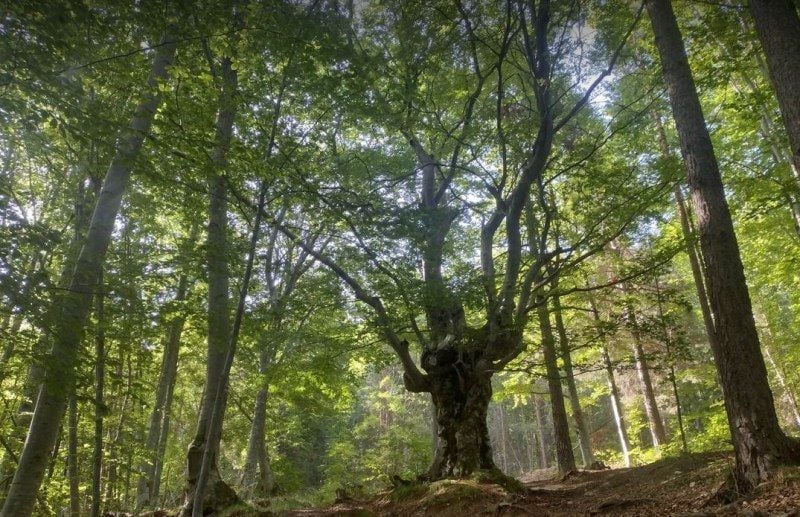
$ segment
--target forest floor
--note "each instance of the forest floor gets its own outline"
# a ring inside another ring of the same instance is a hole
[[[730,504],[719,503],[714,497],[729,475],[733,460],[729,453],[702,453],[664,459],[644,466],[596,471],[577,471],[561,479],[543,479],[544,470],[523,476],[521,489],[510,491],[496,484],[474,480],[444,481],[428,484],[409,484],[364,500],[348,500],[325,508],[284,511],[279,515],[288,517],[369,516],[429,516],[458,517],[500,515],[545,515],[549,516],[584,515],[615,515],[642,516],[646,515],[723,516],[731,515],[800,517],[800,468],[783,469],[777,472],[774,480],[759,486],[755,492]]]

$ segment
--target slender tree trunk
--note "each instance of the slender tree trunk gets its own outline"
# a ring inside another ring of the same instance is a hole
[[[786,381],[783,370],[778,365],[773,358],[770,349],[769,343],[772,339],[772,326],[766,314],[762,314],[764,320],[766,324],[767,340],[763,348],[765,357],[772,368],[779,386],[783,392],[787,404],[792,414],[793,419],[796,426],[800,428],[800,411],[796,397],[791,387]]]
[[[503,472],[508,472],[508,443],[506,415],[502,404],[496,404],[498,415],[499,433],[500,433],[499,437],[501,444],[501,448],[502,468]]]
[[[559,297],[555,296],[553,301],[556,326],[559,338],[561,356],[563,360],[567,386],[576,428],[578,432],[579,445],[585,467],[591,465],[594,461],[590,438],[590,432],[581,407],[571,358],[571,352],[567,334],[563,319],[562,311]]]
[[[628,319],[631,326],[631,333],[633,340],[633,348],[635,364],[639,381],[646,414],[648,421],[654,447],[658,448],[662,445],[668,443],[664,427],[658,407],[652,383],[649,366],[641,342],[641,336],[635,311],[630,303],[627,308]]]
[[[547,373],[555,438],[556,454],[559,470],[565,473],[576,470],[576,466],[571,443],[568,420],[565,407],[560,374],[557,364],[557,357],[555,347],[555,340],[549,316],[549,311],[545,299],[539,299],[537,313],[539,320],[545,366]]]
[[[772,357],[768,346],[764,346],[764,353],[774,372],[779,385],[783,391],[787,403],[792,413],[793,419],[795,424],[800,428],[800,412],[796,398],[793,392],[786,382],[784,376]]]
[[[201,514],[205,506],[213,508],[230,504],[237,500],[236,494],[220,479],[216,464],[218,440],[215,444],[211,425],[218,394],[224,393],[220,387],[223,383],[226,359],[229,353],[231,330],[229,303],[229,269],[227,261],[227,184],[224,174],[227,164],[227,155],[231,144],[236,107],[237,75],[228,56],[222,59],[221,71],[222,85],[219,96],[214,149],[211,158],[214,175],[211,179],[207,247],[208,279],[209,286],[208,317],[208,343],[206,381],[195,435],[188,452],[186,503],[183,510],[184,515]],[[194,509],[198,491],[201,497],[207,496],[207,500]],[[211,479],[211,491],[205,495],[205,483]]]
[[[247,499],[269,497],[274,487],[274,481],[268,457],[265,440],[266,416],[267,402],[269,385],[266,377],[271,363],[268,351],[264,349],[261,354],[260,361],[259,375],[263,383],[257,394],[255,404],[252,423],[248,443],[245,465],[243,471],[241,484]]]
[[[668,375],[668,379],[672,388],[675,401],[677,418],[683,453],[688,453],[688,447],[684,427],[682,409],[675,372],[674,358],[672,352],[672,345],[671,333],[667,326],[663,309],[662,294],[658,277],[656,277],[655,281],[658,315],[664,340],[666,356],[669,370]]]
[[[755,23],[755,27],[765,54],[771,80],[776,91],[778,102],[790,142],[795,170],[800,172],[800,87],[800,18],[795,4],[790,0],[752,0],[748,3]]]
[[[104,399],[105,367],[104,296],[103,272],[101,267],[98,277],[97,287],[99,291],[95,298],[97,321],[97,330],[95,338],[95,353],[96,357],[95,376],[95,407],[92,491],[91,517],[99,517],[101,507],[101,489],[103,450],[103,422],[105,407]]]
[[[78,259],[69,288],[59,299],[60,315],[57,321],[53,349],[49,358],[47,376],[40,392],[24,449],[0,517],[28,517],[33,510],[33,504],[44,474],[49,453],[55,442],[67,399],[73,390],[77,355],[85,330],[85,324],[91,303],[91,295],[108,246],[124,192],[129,181],[132,168],[161,100],[157,84],[166,79],[168,69],[174,57],[176,46],[172,35],[168,34],[156,52],[146,92],[142,101],[137,107],[129,129],[121,139],[118,149],[106,175],[102,190],[95,207],[85,244]]]
[[[800,457],[798,446],[783,433],[779,426],[753,316],[751,304],[737,242],[712,144],[707,129],[680,32],[669,0],[647,0],[646,4],[651,20],[658,50],[687,170],[698,227],[710,303],[715,319],[714,355],[720,377],[736,459],[735,478],[740,491],[745,492],[768,478],[770,470],[778,463],[796,463]]]
[[[631,467],[630,456],[630,445],[620,392],[616,383],[613,365],[605,342],[605,338],[601,336],[601,353],[609,387],[612,411],[617,431],[624,462],[626,467]],[[599,312],[594,300],[590,297],[590,308],[595,322],[598,326],[599,331],[601,321]]]
[[[538,465],[540,469],[547,469],[550,465],[549,445],[547,439],[546,423],[544,403],[540,395],[533,395],[532,399],[536,424],[536,439],[538,447]]]
[[[23,386],[23,395],[16,412],[16,417],[13,421],[13,427],[10,433],[11,443],[16,451],[21,451],[29,428],[40,386],[45,374],[44,369],[37,359],[29,364]],[[58,287],[65,289],[69,286],[70,276],[73,269],[83,243],[83,232],[89,221],[87,212],[84,208],[86,201],[83,187],[84,171],[80,167],[77,179],[78,185],[74,210],[75,217],[74,230],[67,254],[67,260],[61,271],[57,283]],[[14,471],[17,465],[18,457],[13,460],[6,454],[0,467],[0,508],[2,506],[14,475]],[[46,354],[51,344],[49,333],[42,332],[33,347],[32,356],[36,358]],[[48,309],[47,321],[51,321],[57,313],[57,308],[53,306]]]
[[[207,438],[200,471],[195,489],[194,500],[192,506],[192,517],[201,517],[205,514],[204,509],[206,501],[204,497],[207,482],[212,470],[216,468],[215,463],[216,452],[219,448],[225,409],[227,405],[227,395],[230,372],[237,347],[239,333],[244,316],[246,301],[257,245],[267,190],[266,184],[262,183],[260,190],[247,259],[241,285],[242,285],[237,308],[228,344],[228,348],[212,410],[211,418],[209,422]],[[219,505],[216,499],[212,499],[215,506]]]
[[[74,395],[69,398],[68,419],[68,437],[67,470],[69,489],[69,499],[70,517],[80,517],[80,501],[78,455],[78,414],[76,397]]]
[[[140,467],[140,473],[137,489],[136,508],[141,509],[155,503],[154,488],[156,484],[156,466],[159,462],[159,442],[168,412],[168,399],[175,383],[181,337],[186,319],[185,312],[181,307],[178,314],[167,324],[168,332],[162,359],[161,371],[156,391],[155,403],[151,415],[146,442],[146,453],[148,457]],[[179,278],[175,300],[178,304],[182,304],[186,299],[188,290],[188,276],[184,273]],[[190,233],[190,242],[195,241],[197,231],[194,227]]]

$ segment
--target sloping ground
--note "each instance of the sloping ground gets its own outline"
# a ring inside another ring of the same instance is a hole
[[[538,515],[547,516],[592,515],[662,516],[667,515],[721,516],[732,515],[800,517],[800,468],[784,469],[777,473],[774,480],[761,486],[753,495],[725,506],[710,501],[728,476],[732,462],[730,455],[725,453],[706,453],[666,459],[641,467],[600,471],[582,471],[574,473],[561,480],[541,480],[535,475],[523,477],[524,488],[518,493],[511,493],[499,485],[471,480],[438,482],[426,485],[410,485],[381,494],[370,500],[341,503],[324,509],[310,509],[285,512],[280,515],[314,517],[346,515],[359,516],[432,516],[457,517],[503,515]]]

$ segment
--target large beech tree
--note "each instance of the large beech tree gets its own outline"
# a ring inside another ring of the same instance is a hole
[[[397,66],[375,81],[368,93],[390,110],[391,122],[417,160],[405,181],[387,179],[403,186],[394,196],[404,204],[392,211],[384,198],[369,197],[353,200],[349,179],[338,179],[323,192],[297,174],[303,188],[313,191],[321,208],[330,210],[346,234],[331,236],[331,247],[347,250],[346,259],[303,243],[290,227],[272,221],[322,264],[332,270],[373,313],[374,323],[402,362],[406,389],[430,394],[435,408],[439,434],[435,455],[427,474],[428,479],[466,475],[476,470],[494,468],[486,421],[488,405],[492,395],[491,378],[528,347],[524,335],[532,311],[541,313],[550,295],[549,287],[558,271],[598,251],[622,228],[597,222],[575,235],[572,245],[558,239],[552,181],[561,174],[550,170],[554,140],[569,129],[604,78],[609,75],[638,16],[631,16],[627,30],[617,35],[616,46],[607,52],[607,63],[599,69],[582,70],[590,85],[581,92],[571,90],[564,63],[552,60],[550,39],[556,36],[558,49],[568,45],[569,11],[557,11],[564,26],[551,27],[554,7],[546,0],[528,5],[509,3],[498,6],[437,5],[435,12],[420,5],[397,5],[396,24],[377,33],[387,54],[397,54]],[[477,302],[454,275],[448,273],[448,251],[454,233],[461,230],[459,220],[480,217],[479,256],[472,264],[479,269],[477,284],[484,291]],[[463,63],[457,73],[465,79],[463,111],[427,116],[424,89],[445,79],[437,74],[441,56],[455,53]],[[566,433],[558,443],[560,469],[575,469],[558,369],[549,371],[554,422]],[[436,42],[413,21],[420,15],[413,9],[421,9],[448,34]],[[385,237],[395,237],[409,246],[402,258],[385,255],[393,247]],[[551,331],[545,339],[545,353],[555,365],[555,342]],[[338,137],[354,156],[370,148]],[[481,30],[489,19],[503,27],[499,35]],[[445,116],[453,128],[443,132],[432,118]],[[396,218],[377,222],[381,209],[396,213]],[[402,266],[419,263],[419,278],[412,274]],[[369,171],[376,186],[386,181],[379,172]],[[415,361],[411,340],[421,348],[419,364]],[[462,197],[468,191],[481,200],[473,204]],[[514,66],[523,67],[522,76],[511,73]],[[403,85],[392,90],[394,77]],[[596,144],[580,151],[596,152]],[[350,267],[354,260],[364,260],[358,267]],[[478,147],[491,145],[489,154]]]

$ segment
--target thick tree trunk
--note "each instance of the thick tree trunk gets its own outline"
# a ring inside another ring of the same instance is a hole
[[[695,287],[707,337],[713,350],[715,346],[714,341],[716,337],[712,313],[709,305],[702,267],[696,251],[695,240],[695,234],[686,208],[686,204],[680,184],[676,183],[674,187],[674,197],[677,210]],[[671,156],[669,144],[660,114],[654,113],[661,157],[667,159]]]
[[[542,346],[550,395],[557,463],[560,471],[565,473],[576,470],[576,466],[570,436],[569,427],[562,389],[561,376],[558,368],[554,337],[546,299],[539,299],[537,311],[542,342]]]
[[[800,18],[795,4],[790,0],[750,0],[749,5],[766,58],[770,77],[774,86],[783,119],[789,138],[795,170],[800,172],[800,87]]]
[[[633,347],[634,359],[646,414],[654,447],[658,448],[662,445],[668,442],[653,388],[649,365],[641,343],[641,336],[635,311],[630,304],[627,309],[628,317],[631,328],[631,333],[633,340]]]
[[[428,372],[432,399],[435,409],[438,428],[438,439],[434,458],[426,474],[429,480],[467,476],[476,471],[496,468],[493,461],[487,423],[488,407],[492,394],[491,373],[475,368],[480,352],[469,352],[457,349],[456,343],[446,342],[432,350],[426,350],[422,358],[422,366]]]
[[[181,308],[179,313],[168,324],[168,333],[163,354],[159,380],[156,390],[155,403],[151,415],[146,442],[146,460],[140,467],[140,475],[138,483],[135,507],[141,509],[151,505],[155,502],[156,466],[160,461],[159,452],[159,440],[162,434],[171,401],[170,394],[173,390],[176,377],[179,352],[181,338],[186,319],[184,312]],[[175,301],[181,303],[185,301],[187,295],[189,282],[186,274],[182,274],[179,279]],[[196,231],[192,230],[190,240],[194,240]]]
[[[770,470],[778,463],[796,463],[800,457],[798,446],[783,433],[779,426],[761,352],[739,250],[714,151],[707,129],[680,32],[669,0],[647,0],[646,4],[651,20],[684,158],[697,221],[709,298],[715,320],[716,340],[714,354],[720,377],[736,458],[735,477],[740,491],[746,491],[768,478]]]
[[[589,429],[581,407],[572,363],[570,346],[563,319],[560,301],[559,297],[555,296],[553,301],[556,326],[559,338],[561,356],[563,361],[566,380],[573,417],[578,434],[579,444],[583,460],[584,466],[590,466],[594,461],[591,443]]]
[[[85,331],[85,324],[91,302],[91,295],[109,243],[122,198],[130,178],[131,171],[144,139],[149,130],[161,99],[157,85],[167,77],[167,71],[174,57],[176,46],[172,35],[168,34],[156,52],[144,99],[137,107],[129,129],[121,139],[118,149],[105,177],[103,188],[95,207],[85,244],[78,259],[69,288],[59,299],[60,315],[56,323],[54,346],[49,359],[47,376],[40,392],[28,435],[12,485],[0,516],[5,517],[26,517],[31,514],[36,495],[42,480],[49,455],[56,441],[67,398],[71,394],[74,384],[74,372],[79,347]]]

